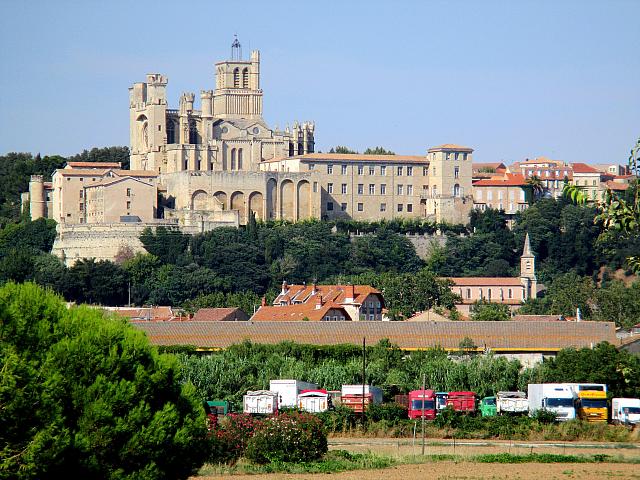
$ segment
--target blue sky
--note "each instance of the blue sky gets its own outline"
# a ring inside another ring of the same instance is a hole
[[[423,154],[430,146],[453,142],[475,148],[474,161],[507,163],[541,155],[569,161],[623,163],[640,133],[640,0],[576,1],[366,1],[264,2],[92,1],[1,1],[0,20],[0,153],[12,151],[70,154],[95,146],[128,145],[128,87],[153,71],[169,76],[169,106],[176,108],[180,92],[214,88],[213,63],[229,56],[234,33],[238,34],[246,57],[250,49],[261,49],[265,120],[272,126],[307,120],[316,121],[316,148],[325,151],[337,144],[361,150],[378,144],[401,154]]]

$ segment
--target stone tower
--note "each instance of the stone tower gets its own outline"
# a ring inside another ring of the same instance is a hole
[[[521,256],[520,279],[525,288],[525,299],[537,297],[537,281],[535,273],[535,257],[531,250],[530,242],[528,232],[525,237],[523,252]]]
[[[263,93],[260,87],[260,55],[258,50],[251,52],[250,60],[246,61],[242,59],[242,52],[240,44],[236,38],[232,46],[232,59],[216,63],[216,88],[213,94],[213,115],[219,118],[243,118],[250,119],[261,118],[263,106]]]
[[[36,220],[40,218],[46,217],[45,206],[45,201],[44,180],[42,175],[34,175],[30,176],[29,189],[30,196],[29,199],[30,220]]]

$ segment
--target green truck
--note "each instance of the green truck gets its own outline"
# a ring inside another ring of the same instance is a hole
[[[479,406],[479,410],[483,417],[497,416],[496,396],[488,396],[480,400]]]

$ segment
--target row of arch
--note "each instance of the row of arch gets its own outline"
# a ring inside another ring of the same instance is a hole
[[[234,88],[238,88],[249,89],[249,71],[246,67],[241,70],[237,67],[233,70]]]
[[[255,214],[257,220],[267,220],[280,219],[292,221],[297,221],[313,217],[312,189],[308,180],[302,180],[296,183],[292,180],[286,179],[279,183],[272,178],[267,181],[265,192],[233,190],[229,191],[217,190],[211,194],[202,189],[196,190],[192,195],[190,209],[195,210],[211,210],[215,204],[224,210],[238,210],[241,224],[245,224],[251,213]]]

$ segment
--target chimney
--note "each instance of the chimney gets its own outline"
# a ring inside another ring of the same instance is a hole
[[[286,281],[287,280],[283,280],[282,285],[281,295],[285,295],[286,294],[288,289],[288,285]]]
[[[261,300],[261,305],[262,307],[266,306],[266,298],[264,295]]]
[[[345,302],[353,302],[354,298],[354,286],[352,285],[347,285],[345,289]]]
[[[311,295],[315,295],[317,292],[317,286],[315,282],[312,284],[312,288]]]
[[[577,308],[576,311],[576,321],[579,322],[582,320],[581,315],[581,313],[580,308]]]
[[[322,295],[318,295],[317,298],[316,302],[316,306],[315,309],[319,309],[322,307],[323,303]]]

